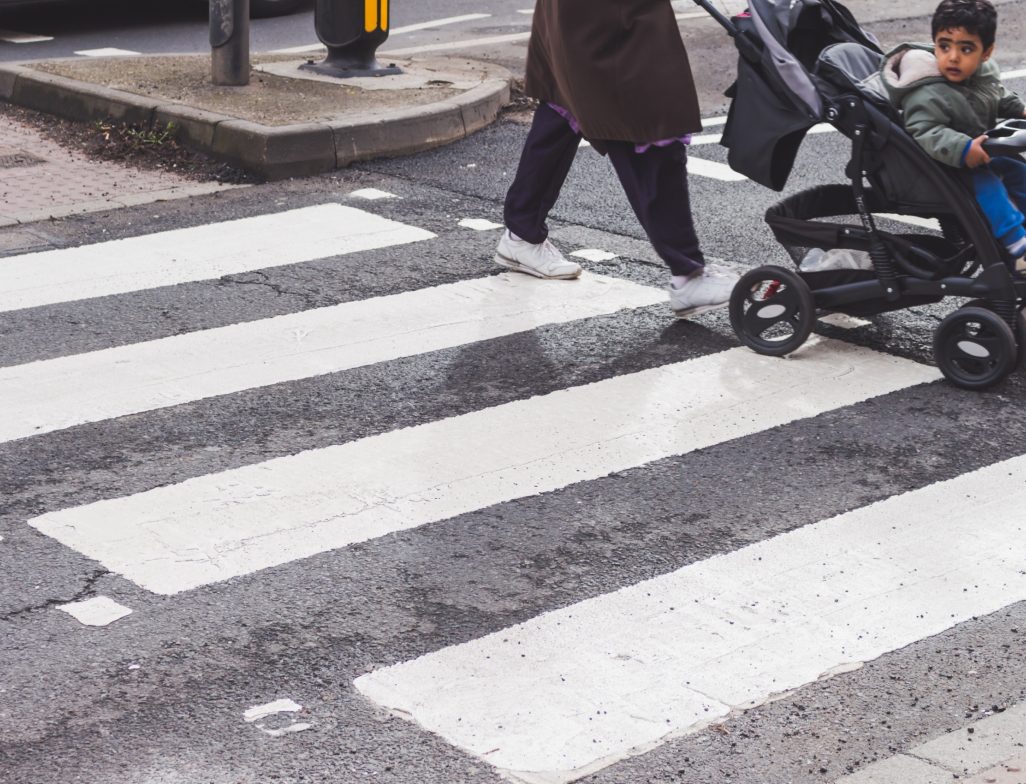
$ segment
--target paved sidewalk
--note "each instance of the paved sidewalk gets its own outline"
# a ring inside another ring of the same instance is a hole
[[[141,170],[111,162],[96,162],[47,138],[33,128],[11,117],[0,115],[0,227],[158,201],[219,192],[241,186],[216,183],[202,183],[165,172]]]
[[[954,780],[970,784],[1026,784],[1026,704],[1021,704],[913,748],[906,753],[877,762],[853,774],[838,780],[835,784],[951,784]]]

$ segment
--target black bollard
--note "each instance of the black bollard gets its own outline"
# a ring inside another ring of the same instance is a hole
[[[376,59],[376,50],[388,38],[389,24],[389,0],[317,0],[315,8],[315,28],[318,38],[328,49],[327,58],[320,62],[303,64],[300,68],[318,73],[342,78],[351,77],[382,76],[402,73],[401,69],[392,64],[383,67]]]
[[[250,79],[249,25],[250,0],[210,0],[209,7],[210,43],[212,50],[212,80],[215,85],[248,86]]]

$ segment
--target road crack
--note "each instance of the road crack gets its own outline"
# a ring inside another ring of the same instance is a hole
[[[95,594],[96,584],[101,578],[111,574],[109,570],[100,568],[95,570],[87,576],[83,587],[70,598],[55,598],[49,599],[42,603],[11,611],[0,616],[0,621],[12,621],[29,614],[50,609],[60,605],[78,602]]]

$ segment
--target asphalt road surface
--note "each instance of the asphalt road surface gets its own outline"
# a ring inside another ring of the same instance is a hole
[[[816,339],[789,360],[767,360],[740,348],[722,312],[679,322],[665,305],[665,272],[643,238],[605,158],[584,147],[551,220],[552,238],[587,269],[579,282],[544,282],[500,271],[491,262],[504,195],[526,128],[513,114],[464,142],[414,157],[366,164],[340,173],[31,226],[39,247],[0,260],[0,779],[4,784],[322,782],[474,783],[517,781],[824,783],[1026,700],[1025,374],[1020,371],[989,393],[962,392],[941,380],[930,359],[932,329],[955,302],[818,326]],[[758,216],[782,196],[730,176],[713,121],[691,153],[693,208],[707,254],[735,270],[789,261]],[[809,136],[786,193],[841,179],[848,147],[837,133]],[[883,219],[892,231],[931,230]]]

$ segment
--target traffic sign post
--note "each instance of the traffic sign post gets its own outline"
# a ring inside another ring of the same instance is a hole
[[[342,78],[392,75],[403,73],[393,62],[384,67],[376,58],[376,50],[389,36],[389,0],[317,0],[315,8],[315,27],[318,38],[329,49],[326,59],[318,63],[311,62],[300,66],[302,69]]]
[[[212,80],[215,85],[240,86],[248,85],[250,80],[249,22],[250,10],[250,0],[209,0],[210,43],[212,48]]]

